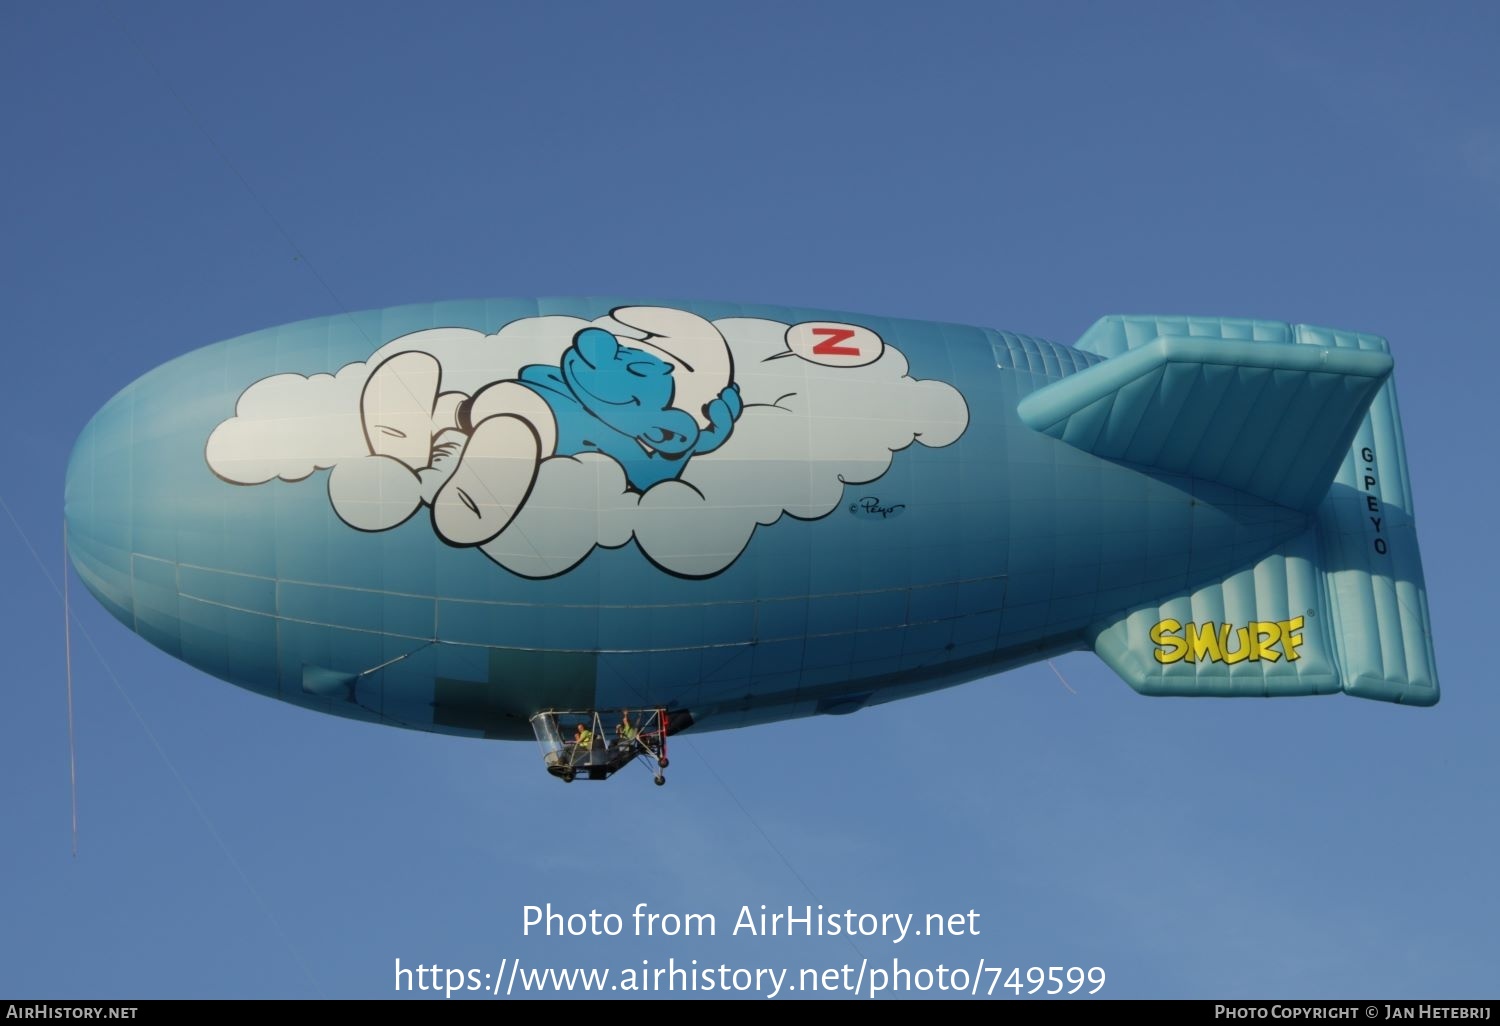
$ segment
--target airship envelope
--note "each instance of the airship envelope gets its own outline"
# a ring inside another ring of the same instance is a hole
[[[66,508],[71,559],[84,584],[121,622],[169,653],[221,679],[303,707],[409,728],[495,738],[540,737],[533,719],[556,711],[647,710],[672,730],[725,728],[900,699],[1076,649],[1090,649],[1144,695],[1272,697],[1340,692],[1409,705],[1433,705],[1439,690],[1388,344],[1375,335],[1243,318],[1106,316],[1070,348],[1012,332],[804,309],[583,298],[439,303],[304,321],[201,348],[149,372],[111,399],[82,430],[67,473]]]

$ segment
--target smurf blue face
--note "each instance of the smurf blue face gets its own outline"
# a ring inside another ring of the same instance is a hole
[[[621,434],[632,437],[661,456],[674,457],[690,453],[698,443],[699,429],[695,419],[684,411],[672,408],[674,393],[673,365],[645,350],[622,346],[613,334],[600,328],[589,328],[579,332],[560,362],[564,380],[574,395],[589,413]]]

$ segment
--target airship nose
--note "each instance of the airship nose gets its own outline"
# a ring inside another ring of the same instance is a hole
[[[85,426],[73,450],[66,473],[64,505],[68,553],[75,571],[88,590],[116,617],[134,630],[135,616],[131,569],[133,538],[132,463],[128,449],[132,435],[129,404],[117,396]]]
[[[147,373],[105,404],[84,427],[73,449],[65,479],[64,509],[70,559],[82,583],[120,622],[164,651],[215,672],[224,672],[230,646],[219,609],[225,604],[257,608],[256,603],[205,589],[201,567],[222,566],[217,549],[228,532],[222,507],[205,494],[201,479],[209,475],[202,452],[214,418],[225,406],[222,370],[209,360],[186,360]],[[220,606],[184,605],[186,592],[220,602]]]

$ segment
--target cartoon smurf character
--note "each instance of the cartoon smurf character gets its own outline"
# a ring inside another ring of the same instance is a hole
[[[389,356],[372,371],[361,396],[361,416],[370,453],[397,459],[416,473],[437,534],[452,546],[482,546],[502,532],[526,502],[543,459],[593,452],[611,457],[621,466],[632,489],[643,492],[658,482],[678,478],[691,456],[715,451],[727,440],[742,409],[729,347],[711,322],[682,310],[654,307],[614,309],[606,327],[591,326],[578,331],[557,366],[535,364],[524,367],[516,378],[488,383],[471,394],[439,391],[442,367],[433,355],[413,350]]]

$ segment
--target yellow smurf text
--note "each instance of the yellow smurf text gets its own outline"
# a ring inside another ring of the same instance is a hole
[[[1159,663],[1170,664],[1185,660],[1189,662],[1218,662],[1234,664],[1247,660],[1277,662],[1284,656],[1289,661],[1297,661],[1303,641],[1304,616],[1297,616],[1288,620],[1274,621],[1254,621],[1239,627],[1210,621],[1186,624],[1171,618],[1159,621],[1150,629],[1150,638],[1156,647],[1154,657]]]

